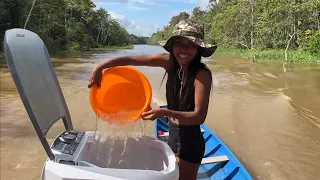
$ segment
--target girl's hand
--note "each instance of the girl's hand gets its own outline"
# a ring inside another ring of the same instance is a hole
[[[90,83],[88,86],[88,88],[91,88],[95,83],[99,88],[101,87],[102,71],[100,68],[96,68],[91,74],[89,79]]]
[[[164,109],[158,108],[156,109],[150,109],[149,111],[145,112],[142,113],[142,117],[140,117],[144,120],[154,120],[158,118],[164,117]]]

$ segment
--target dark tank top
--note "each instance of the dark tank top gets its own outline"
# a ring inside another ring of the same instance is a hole
[[[169,133],[168,144],[175,154],[175,155],[184,160],[193,163],[200,164],[205,151],[205,141],[203,136],[201,132],[200,125],[191,125],[191,126],[175,124],[171,119],[171,117],[168,117],[169,121]],[[176,111],[194,111],[195,105],[195,101],[194,96],[195,90],[194,81],[195,77],[191,78],[187,76],[191,82],[188,82],[193,86],[181,86],[181,80],[176,76],[172,76],[176,78],[168,78],[166,87],[167,107],[168,109]],[[204,66],[200,66],[199,70],[202,68],[207,68]],[[175,84],[176,88],[173,88]],[[185,93],[189,91],[186,95]]]
[[[191,80],[192,86],[185,86],[185,84],[181,84],[181,81],[178,76],[178,71],[174,77],[175,78],[168,78],[166,86],[166,90],[167,106],[168,109],[176,111],[194,111],[195,105],[195,101],[194,97],[195,91],[194,81],[195,77],[192,78],[187,76],[186,78],[192,79]],[[181,125],[176,124],[171,121],[171,117],[169,117],[169,125],[171,129],[172,132],[179,133],[181,135],[185,134],[189,136],[199,135],[203,136],[201,134],[200,125],[193,125],[189,126]],[[199,69],[199,70],[203,69],[208,70],[208,68],[203,64],[202,63]],[[176,85],[176,89],[172,91],[174,84]],[[189,92],[187,95],[185,93]],[[175,102],[180,102],[178,103],[173,103]]]

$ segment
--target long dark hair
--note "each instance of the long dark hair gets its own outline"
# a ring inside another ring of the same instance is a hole
[[[206,67],[201,61],[201,49],[199,48],[195,56],[188,66],[183,85],[181,87],[181,81],[178,74],[179,73],[180,65],[171,51],[170,54],[169,67],[165,74],[163,78],[168,75],[166,86],[166,93],[168,109],[180,111],[193,111],[194,109],[194,82],[197,72],[201,69]],[[181,97],[180,94],[180,89],[181,91]]]

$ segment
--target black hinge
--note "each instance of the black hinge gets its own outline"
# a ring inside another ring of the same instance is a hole
[[[75,161],[67,160],[59,160],[59,163],[64,164],[72,165],[76,165],[76,162]]]

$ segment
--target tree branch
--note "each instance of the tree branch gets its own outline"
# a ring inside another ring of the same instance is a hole
[[[295,32],[291,35],[289,35],[290,39],[288,40],[287,45],[285,51],[285,61],[288,61],[287,56],[287,51],[289,47],[291,41],[294,36],[297,32]]]
[[[241,45],[247,48],[247,49],[251,55],[252,57],[253,62],[255,62],[255,57],[253,53],[252,53],[250,48],[246,45],[236,40],[236,42],[237,42]]]
[[[34,0],[32,4],[31,8],[28,15],[24,25],[24,29],[25,29],[31,15],[31,13],[33,9],[34,5],[36,1],[37,0]]]

